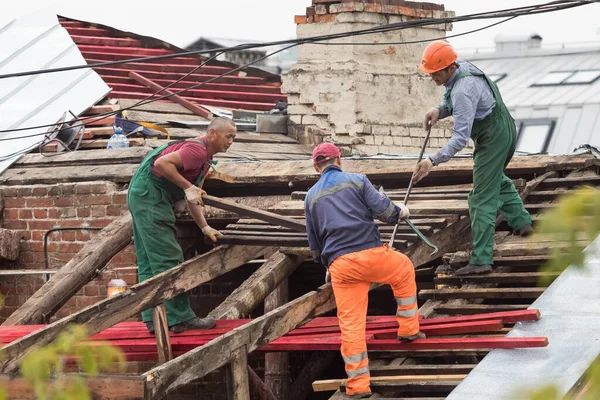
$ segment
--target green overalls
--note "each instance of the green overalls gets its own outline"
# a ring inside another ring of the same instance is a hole
[[[185,195],[183,190],[165,178],[156,176],[152,171],[152,166],[155,158],[168,146],[177,142],[171,142],[151,151],[142,162],[136,171],[130,183],[127,196],[127,205],[132,215],[133,223],[134,241],[138,266],[138,281],[142,282],[180,264],[184,261],[182,250],[177,241],[174,207],[176,201],[182,199]],[[189,298],[186,293],[182,293],[165,302],[168,325],[172,326],[190,320],[196,316],[190,306]],[[147,322],[152,321],[152,309],[142,311],[142,321]],[[196,180],[195,185],[199,184],[203,177],[202,172]],[[200,143],[204,145],[202,140],[193,140]]]
[[[515,123],[504,103],[496,84],[485,75],[463,71],[458,74],[455,82],[467,76],[483,76],[486,80],[493,93],[496,103],[491,113],[482,120],[474,120],[471,136],[475,144],[474,157],[473,188],[468,197],[469,210],[473,237],[473,247],[470,264],[493,264],[493,253],[495,225],[498,208],[512,229],[518,230],[527,224],[531,224],[531,216],[526,210],[522,201],[512,181],[504,174],[504,170],[514,154],[516,143],[516,128]],[[450,96],[452,87],[444,94],[449,112],[452,114],[452,104]]]

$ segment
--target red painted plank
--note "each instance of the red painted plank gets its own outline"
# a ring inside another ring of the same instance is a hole
[[[106,36],[110,34],[109,30],[104,29],[89,27],[75,27],[67,26],[65,28],[70,35],[81,36]]]
[[[522,321],[528,321],[539,320],[540,314],[539,310],[535,309],[529,309],[527,310],[523,310],[500,312],[480,314],[451,317],[441,318],[423,319],[419,320],[421,324],[425,324],[434,323],[434,324],[455,322],[462,322],[477,321],[493,319],[500,319],[505,323],[514,323]]]
[[[105,37],[87,36],[71,35],[71,37],[76,44],[87,44],[98,45],[121,46],[136,47],[141,45],[141,42],[139,40],[128,38],[115,38]]]
[[[147,62],[143,63],[139,62],[134,62],[121,65],[118,67],[129,71],[135,70],[145,75],[145,72],[174,72],[186,74],[194,69],[194,65],[181,65],[170,63],[172,60],[158,60],[154,62]],[[218,75],[232,70],[232,68],[221,66],[216,66],[206,65],[194,72],[200,74]],[[89,64],[100,63],[107,61],[105,60],[93,59],[84,57]],[[239,75],[239,71],[231,74],[234,76]]]
[[[139,47],[128,47],[106,46],[79,44],[78,47],[81,52],[102,53],[113,53],[122,54],[127,58],[131,57],[132,58],[144,56],[158,56],[168,54],[172,54],[173,51],[165,49],[155,49]]]
[[[129,72],[135,72],[142,73],[150,79],[161,79],[176,80],[188,73],[174,73],[150,71],[144,71],[137,69],[126,69],[114,67],[97,67],[93,69],[103,77],[112,76],[128,77]],[[264,84],[266,80],[260,77],[226,75],[212,82],[230,83],[234,84],[241,83],[249,85],[258,84]],[[195,73],[188,76],[186,80],[201,82],[215,78],[216,75]]]
[[[425,325],[420,330],[428,336],[452,335],[498,331],[502,329],[504,325],[501,320],[490,320],[488,321],[480,321],[464,323],[443,324],[435,325]],[[367,331],[374,336],[374,339],[397,339],[397,328],[393,329],[381,330]]]
[[[63,28],[70,27],[83,27],[85,26],[84,23],[76,21],[62,21],[61,19],[60,23]]]
[[[80,51],[86,60],[91,59],[101,61],[116,61],[139,57],[140,56],[134,55],[129,55],[120,53],[98,52]],[[164,63],[182,65],[192,66],[193,67],[199,65],[201,61],[197,58],[187,57],[175,57],[162,60],[156,60],[152,62],[159,63]]]
[[[222,83],[211,83],[213,82],[204,84],[201,88],[204,90],[211,90],[237,92],[269,93],[280,94],[281,90],[279,86],[257,85],[234,84]],[[136,84],[131,78],[126,77],[102,75],[105,82],[115,90],[126,91],[132,88],[142,87]],[[200,82],[197,81],[183,80],[170,87],[173,89],[185,89]],[[154,78],[153,81],[162,86],[168,86],[176,80],[159,79]]]

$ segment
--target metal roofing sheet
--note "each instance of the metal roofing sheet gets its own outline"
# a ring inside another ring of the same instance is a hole
[[[446,400],[505,400],[523,398],[522,393],[553,383],[561,396],[571,389],[600,353],[600,288],[600,238],[597,238],[586,250],[588,256],[584,269],[573,266],[568,267],[530,307],[541,311],[541,318],[537,321],[517,323],[507,337],[547,336],[550,344],[545,348],[528,349],[504,349],[491,351],[453,392],[448,396]]]
[[[513,53],[509,54],[497,53],[475,55],[471,56],[465,55],[464,58],[472,62],[487,74],[505,74],[507,75],[497,82],[504,100],[509,108],[529,106],[580,105],[591,102],[600,102],[600,78],[591,84],[582,84],[547,86],[531,86],[551,71],[600,70],[600,47],[586,49],[558,50],[552,53],[545,50],[524,52],[520,54]]]
[[[109,93],[110,89],[96,72],[90,69],[79,70],[4,79],[0,81],[0,130],[8,130],[43,125],[54,124],[68,110],[78,116]],[[26,16],[9,22],[0,27],[0,74],[85,64],[86,62],[66,30],[62,28],[54,14],[43,12]],[[48,128],[39,128],[30,130],[0,133],[0,174],[21,155],[34,148],[42,141]]]

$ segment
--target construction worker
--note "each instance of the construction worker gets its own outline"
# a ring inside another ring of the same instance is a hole
[[[176,201],[185,198],[188,209],[196,222],[202,228],[202,233],[215,242],[222,234],[207,224],[203,214],[202,194],[206,194],[201,188],[204,179],[209,172],[214,154],[227,151],[235,138],[237,129],[231,119],[219,117],[209,123],[207,135],[190,140],[171,142],[155,149],[148,154],[136,171],[132,179],[128,190],[127,203],[133,219],[134,241],[138,265],[138,281],[142,282],[180,264],[184,261],[182,250],[177,241],[174,206]],[[215,324],[215,319],[199,319],[192,310],[187,293],[183,293],[165,302],[167,320],[171,331],[179,333],[191,329],[211,329]],[[150,333],[154,333],[154,328],[151,309],[142,311],[142,319]]]
[[[369,288],[372,282],[390,284],[397,302],[398,340],[407,341],[424,338],[424,334],[419,331],[418,312],[414,266],[408,257],[382,244],[377,226],[373,220],[374,217],[385,223],[395,225],[399,219],[409,217],[409,210],[404,204],[396,206],[387,197],[376,190],[365,175],[346,173],[341,170],[340,150],[333,144],[323,143],[315,148],[312,155],[315,170],[321,174],[319,181],[308,191],[305,201],[305,210],[308,239],[315,262],[321,262],[327,269],[325,283],[331,282],[335,298],[342,337],[341,351],[348,377],[345,394],[350,398],[364,398],[370,396],[370,378],[365,335]]]
[[[413,177],[414,184],[427,176],[433,167],[446,162],[466,146],[470,137],[475,143],[474,155],[473,188],[468,197],[469,212],[473,237],[473,248],[469,264],[455,271],[457,275],[492,272],[494,237],[496,216],[498,209],[504,215],[510,227],[523,236],[527,236],[533,232],[531,217],[527,211],[512,181],[504,174],[504,170],[512,157],[516,146],[516,130],[515,123],[504,103],[496,84],[472,64],[458,59],[457,53],[450,44],[444,41],[433,41],[426,47],[419,68],[430,75],[432,79],[438,86],[444,85],[446,90],[441,104],[428,111],[425,115],[423,123],[426,130],[439,120],[452,115],[454,119],[453,135],[445,146],[437,153],[419,163]]]

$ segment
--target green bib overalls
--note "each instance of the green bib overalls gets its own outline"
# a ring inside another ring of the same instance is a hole
[[[132,216],[133,222],[134,241],[138,266],[138,281],[142,282],[180,264],[184,261],[182,250],[177,241],[174,206],[175,202],[184,197],[184,191],[166,178],[156,176],[152,171],[152,166],[155,158],[168,146],[176,142],[171,142],[151,151],[142,162],[134,174],[129,187],[127,197],[127,204]],[[168,325],[172,326],[190,320],[196,316],[191,308],[187,294],[182,293],[165,302]],[[142,318],[144,322],[152,322],[152,309],[142,311]],[[194,185],[199,185],[203,177],[201,172]],[[202,140],[193,140],[200,143],[204,145]]]
[[[503,101],[496,84],[485,75],[481,74],[486,80],[493,93],[496,103],[491,114],[480,120],[474,120],[471,137],[475,142],[473,180],[473,188],[468,197],[468,202],[473,238],[473,249],[470,260],[471,264],[493,264],[493,251],[496,215],[499,209],[512,229],[518,230],[527,224],[531,224],[531,216],[526,210],[522,201],[512,181],[504,174],[504,170],[514,154],[516,143],[516,127],[513,119]],[[451,88],[444,93],[450,114],[452,115]],[[464,71],[457,76],[457,80],[477,74]]]

